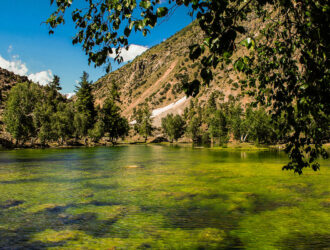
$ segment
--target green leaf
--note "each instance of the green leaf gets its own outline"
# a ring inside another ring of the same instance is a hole
[[[145,8],[143,9],[147,9],[151,6],[151,2],[148,0],[142,0],[140,3],[140,7]]]
[[[236,26],[238,27],[233,27],[233,29],[242,34],[245,34],[246,33],[246,29],[242,26]]]
[[[168,13],[168,8],[164,7],[161,7],[157,9],[157,13],[156,11],[158,17],[163,17],[167,15]]]
[[[193,81],[189,83],[187,81],[185,84],[184,82],[182,87],[185,92],[187,96],[191,96],[195,97],[199,92],[200,85],[200,81],[196,80]]]
[[[189,47],[190,49],[190,59],[194,60],[198,58],[201,55],[202,51],[201,46],[197,45],[194,45]]]
[[[130,33],[131,33],[131,29],[130,29],[126,27],[124,31],[125,36],[128,37],[129,37]]]

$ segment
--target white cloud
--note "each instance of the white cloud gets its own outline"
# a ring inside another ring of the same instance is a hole
[[[52,81],[53,77],[52,71],[50,70],[46,70],[48,71],[43,71],[33,74],[28,75],[28,78],[32,81],[40,84],[41,85],[46,85],[50,82]]]
[[[130,48],[127,50],[125,48],[120,51],[120,55],[122,56],[124,62],[132,61],[134,58],[140,55],[147,50],[148,50],[148,47],[143,46],[139,45],[132,44],[128,47]],[[112,58],[115,58],[115,53],[110,54],[111,59]]]
[[[25,63],[22,63],[17,56],[12,57],[12,61],[9,61],[5,59],[0,55],[0,67],[7,70],[19,75],[23,76],[27,74],[28,70]]]
[[[65,94],[66,98],[68,99],[72,98],[75,94],[74,92],[70,93]]]
[[[11,45],[9,45],[7,52],[10,53],[13,51],[13,46]]]
[[[48,84],[53,78],[52,70],[48,70],[35,73],[28,74],[28,69],[25,63],[24,63],[20,60],[18,55],[14,55],[12,56],[11,61],[4,59],[0,54],[0,67],[21,76],[28,76],[29,79],[34,82],[44,85]],[[8,50],[13,46],[9,46]]]

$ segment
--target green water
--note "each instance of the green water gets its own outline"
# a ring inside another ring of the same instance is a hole
[[[64,249],[236,249],[330,249],[330,160],[322,161],[321,172],[306,171],[301,177],[281,170],[281,166],[287,161],[287,157],[281,153],[262,151],[244,151],[201,149],[153,145],[151,146],[125,146],[109,148],[101,148],[29,150],[0,151],[0,249],[40,249],[47,248]]]

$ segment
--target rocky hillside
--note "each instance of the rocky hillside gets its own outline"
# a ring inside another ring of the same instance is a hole
[[[198,61],[193,62],[189,58],[189,45],[201,41],[204,36],[198,25],[193,23],[165,41],[158,45],[151,48],[128,64],[98,80],[94,85],[94,92],[96,99],[96,103],[101,105],[109,92],[109,88],[112,82],[116,82],[120,87],[122,105],[121,106],[123,115],[132,121],[133,108],[137,107],[147,101],[155,116],[154,125],[159,126],[161,118],[170,113],[182,113],[184,109],[189,103],[189,98],[184,98],[185,95],[181,87],[183,81],[198,78],[201,66]],[[227,99],[231,94],[234,97],[240,93],[234,89],[233,84],[227,84],[234,81],[230,78],[235,75],[232,69],[222,70],[218,69],[210,86],[201,88],[200,94],[196,98],[201,101],[206,100],[212,91],[218,91],[219,95],[223,100]]]

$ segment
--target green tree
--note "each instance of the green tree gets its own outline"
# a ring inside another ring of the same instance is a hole
[[[56,75],[55,76],[54,74],[53,79],[48,85],[50,88],[50,89],[54,90],[59,91],[62,89],[60,85],[60,77]]]
[[[34,110],[33,109],[34,124],[37,134],[37,136],[39,140],[42,145],[45,145],[49,140],[54,139],[54,134],[52,129],[52,125],[53,119],[52,120],[53,111],[52,106],[48,104],[50,103],[39,101],[38,101]]]
[[[120,109],[117,103],[121,104],[120,97],[119,87],[117,83],[113,81],[108,91],[108,95],[103,104],[102,108],[99,108],[98,111],[97,121],[92,129],[89,131],[90,137],[94,139],[94,141],[98,141],[101,137],[105,136],[105,135],[109,137],[111,142],[115,144],[119,137],[123,138],[128,135],[129,125],[127,119],[121,116]]]
[[[115,101],[116,97],[115,95],[111,95],[113,96],[107,98],[105,101],[101,110],[100,117],[104,125],[104,132],[107,133],[112,143],[115,143],[118,138],[128,135],[129,127],[128,122],[126,118],[121,117],[120,110],[120,108],[116,105]]]
[[[53,79],[46,87],[47,99],[46,101],[51,105],[54,112],[56,112],[58,104],[65,101],[65,97],[64,97],[58,92],[62,89],[60,85],[60,77],[56,75],[54,75]]]
[[[185,123],[181,116],[179,115],[168,114],[166,117],[162,118],[161,123],[163,131],[168,137],[172,143],[174,139],[175,140],[177,141],[184,133],[185,129]]]
[[[84,71],[81,80],[76,88],[76,95],[77,99],[75,103],[76,113],[74,118],[74,122],[76,130],[76,137],[83,137],[88,135],[88,130],[93,127],[96,114],[94,106],[94,101],[92,93],[92,83],[88,81],[88,74]]]
[[[90,121],[87,114],[83,113],[75,112],[74,117],[73,123],[75,128],[74,135],[75,139],[81,138],[88,135],[88,131],[90,128]],[[87,142],[87,138],[85,138],[85,145]]]
[[[330,17],[330,5],[328,0],[275,0],[271,1],[257,0],[208,0],[184,0],[168,1],[168,7],[164,7],[160,0],[144,0],[139,2],[126,0],[121,1],[89,0],[85,8],[73,10],[72,18],[78,30],[73,40],[74,44],[81,43],[91,62],[98,66],[109,62],[109,54],[115,51],[116,55],[115,61],[121,62],[120,50],[128,45],[128,39],[132,30],[141,31],[143,35],[147,35],[149,28],[153,28],[159,19],[163,18],[170,14],[169,9],[184,5],[191,10],[191,15],[196,15],[199,24],[205,35],[203,43],[190,46],[190,58],[201,61],[202,67],[200,74],[204,84],[209,84],[213,78],[212,69],[218,67],[226,68],[232,66],[243,75],[239,81],[241,88],[246,90],[253,95],[258,103],[268,105],[274,121],[284,117],[286,122],[284,123],[288,138],[287,151],[292,161],[284,167],[301,174],[304,167],[311,167],[315,170],[319,169],[319,165],[316,161],[318,156],[327,156],[326,152],[322,147],[322,141],[329,133],[329,116],[330,104],[328,100],[330,93],[330,69],[329,65],[330,45],[330,31],[329,27]],[[64,12],[77,1],[59,0],[49,0],[58,7],[47,21],[50,28],[50,34],[60,24],[64,23]],[[194,96],[198,94],[201,84],[199,80],[194,80],[184,86],[186,93]],[[250,33],[249,26],[252,19],[261,24],[257,33]],[[233,51],[241,47],[246,47],[245,52],[236,59],[232,58]],[[110,63],[106,69],[110,70]]]
[[[56,127],[53,125],[59,125],[60,121],[57,121],[54,117],[58,109],[58,106],[66,100],[63,97],[58,91],[61,90],[60,83],[60,78],[55,74],[53,80],[46,86],[42,88],[40,98],[36,104],[34,111],[34,120],[35,126],[37,133],[37,137],[42,145],[45,145],[49,141],[58,139],[58,132],[54,128]]]
[[[186,133],[189,135],[193,142],[198,142],[201,138],[201,131],[200,127],[201,125],[201,121],[199,117],[195,115],[196,116],[193,116],[189,122],[188,122],[186,130]]]
[[[214,138],[219,136],[219,124],[215,116],[216,114],[217,106],[216,93],[214,92],[212,92],[207,102],[207,104],[204,108],[204,121],[208,126],[208,134],[211,140],[211,145],[215,144],[214,143]]]
[[[246,112],[246,123],[247,129],[248,139],[253,141],[257,144],[262,143],[270,143],[274,142],[274,127],[272,123],[271,122],[271,118],[262,107],[254,110],[252,108],[248,108]]]
[[[136,122],[134,128],[140,135],[144,137],[145,141],[146,142],[147,142],[147,138],[152,135],[153,128],[152,123],[151,112],[147,104],[144,104],[143,106],[137,109],[133,116]]]
[[[10,90],[8,99],[5,106],[4,115],[4,122],[6,129],[16,141],[16,144],[22,143],[23,144],[29,139],[35,136],[37,131],[35,126],[34,119],[34,110],[40,96],[40,91],[39,86],[33,83],[19,83]]]
[[[216,120],[219,124],[219,143],[221,146],[226,144],[227,142],[228,144],[229,137],[228,133],[229,133],[228,121],[228,117],[227,117],[225,112],[222,110],[217,110],[216,113]]]
[[[75,117],[74,106],[72,102],[67,103],[63,102],[58,104],[57,111],[51,118],[52,130],[54,134],[54,139],[55,139],[59,140],[60,144],[62,144],[72,137],[75,131],[75,129],[73,121],[75,121]]]
[[[95,123],[93,128],[88,131],[88,135],[91,139],[93,142],[97,142],[103,137],[105,133],[104,129],[105,125],[103,121],[100,119],[98,119]]]
[[[242,129],[243,110],[240,104],[236,104],[234,103],[230,105],[229,110],[229,122],[230,130],[236,140],[241,140],[243,135],[242,130]]]

